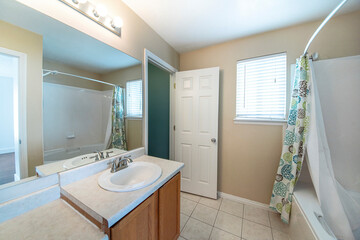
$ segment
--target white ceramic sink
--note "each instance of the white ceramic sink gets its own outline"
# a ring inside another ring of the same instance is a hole
[[[111,173],[110,170],[106,170],[98,179],[99,186],[106,190],[110,191],[119,192],[127,192],[137,190],[148,186],[155,182],[160,177],[162,173],[162,169],[157,165],[152,163],[144,162],[133,162],[126,168],[114,173]]]
[[[94,153],[90,154],[83,155],[69,159],[64,162],[63,167],[66,169],[70,169],[87,164],[91,163],[95,161],[94,158],[89,158],[91,157],[95,157]]]

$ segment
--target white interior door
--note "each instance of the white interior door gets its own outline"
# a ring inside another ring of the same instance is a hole
[[[175,161],[184,162],[185,166],[182,171],[181,184],[181,190],[192,193],[212,198],[217,198],[217,171],[218,159],[217,155],[218,147],[218,114],[219,92],[219,67],[211,68],[180,72],[176,72],[176,97],[175,116],[176,120],[175,143]]]
[[[11,151],[7,152],[14,152],[15,158],[15,169],[14,180],[16,181],[28,177],[27,147],[26,128],[26,58],[26,54],[0,47],[0,78],[3,77],[11,79],[12,85],[12,91],[13,99],[12,104],[13,125],[6,131],[12,131],[13,136],[12,140],[13,142]],[[0,131],[0,136],[3,137],[4,131]],[[1,148],[4,146],[0,146],[0,154],[3,153]],[[2,140],[0,144],[3,144]]]

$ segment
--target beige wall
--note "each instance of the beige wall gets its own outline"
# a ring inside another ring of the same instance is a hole
[[[103,84],[75,77],[68,76],[59,74],[55,75],[49,75],[44,77],[43,81],[46,82],[59,84],[76,87],[102,91],[103,89]],[[55,70],[76,75],[82,76],[99,80],[101,80],[101,75],[96,73],[91,72],[80,69],[61,63],[44,59],[43,64],[43,68],[50,70]]]
[[[118,85],[124,88],[126,87],[126,82],[131,80],[135,80],[142,79],[142,65],[140,64],[134,66],[107,73],[101,76],[102,80],[111,83]],[[126,119],[126,139],[128,151],[129,150],[135,149],[143,146],[142,137],[142,125],[143,119]],[[105,84],[103,90],[111,89],[107,86]]]
[[[114,71],[104,74],[102,74],[101,79],[102,77],[102,81],[104,81],[118,85],[122,87],[126,87],[126,82],[130,80],[135,80],[142,79],[142,65],[140,64],[134,66]],[[106,86],[103,90],[108,90]]]
[[[281,52],[287,52],[288,64],[288,80],[290,76],[290,64],[295,63],[295,59],[302,54],[309,38],[321,22],[317,21],[235,40],[186,53],[180,55],[180,71],[202,68],[219,66],[221,70],[220,77],[220,105],[219,128],[219,191],[268,204],[270,199],[272,187],[281,152],[282,143],[282,126],[260,125],[234,124],[233,120],[235,116],[236,74],[236,64],[237,60]],[[311,46],[309,52],[318,52],[321,59],[335,58],[360,54],[360,11],[339,16],[331,20],[319,34]]]
[[[8,49],[24,53],[27,55],[27,90],[26,103],[27,112],[26,116],[27,120],[27,142],[28,172],[29,176],[35,175],[35,166],[42,164],[43,160],[42,126],[42,36],[31,32],[10,24],[0,21],[0,30],[1,34],[0,41],[0,46]]]
[[[126,138],[127,146],[128,150],[132,150],[141,147],[143,147],[142,136],[142,132],[143,120],[141,119],[126,119]]]

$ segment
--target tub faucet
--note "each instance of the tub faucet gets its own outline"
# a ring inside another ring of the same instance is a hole
[[[104,155],[103,152],[99,151],[97,151],[93,152],[97,154],[95,160],[96,161],[100,161],[98,160],[104,159]]]
[[[109,158],[111,156],[109,154],[114,152],[112,151],[108,151],[110,152],[106,152],[106,158]]]

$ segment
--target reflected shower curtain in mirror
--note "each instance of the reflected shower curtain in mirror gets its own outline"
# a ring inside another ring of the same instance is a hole
[[[292,202],[292,198],[294,187],[298,179],[302,166],[305,144],[305,140],[308,130],[309,123],[310,99],[310,89],[312,82],[308,56],[301,56],[296,62],[295,77],[293,86],[288,121],[283,143],[282,153],[273,188],[270,204],[270,208],[280,213],[282,221],[288,223],[289,219]]]
[[[127,150],[126,139],[125,128],[125,124],[124,101],[125,93],[124,88],[118,87],[120,86],[115,86],[113,94],[112,105],[112,122],[111,143],[111,148],[116,148],[124,150]]]

